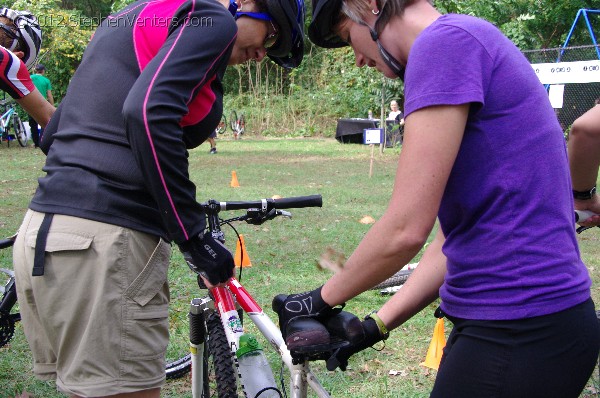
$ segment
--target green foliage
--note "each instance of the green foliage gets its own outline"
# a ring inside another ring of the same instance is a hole
[[[54,0],[38,0],[34,2],[26,0],[17,0],[12,6],[17,9],[29,9],[37,16],[43,31],[43,40],[42,49],[38,62],[46,64],[46,76],[51,80],[53,87],[53,95],[57,104],[64,95],[69,82],[79,64],[84,50],[97,24],[97,20],[83,15],[81,11],[61,9]]]
[[[528,49],[559,47],[563,44],[579,9],[598,9],[600,5],[597,0],[512,0],[490,1],[439,0],[435,3],[442,11],[447,12],[470,14],[488,20],[497,26],[523,50]],[[582,27],[574,35],[572,45],[592,44],[587,30]],[[600,18],[594,18],[591,22],[597,32],[600,32]]]
[[[246,110],[250,132],[268,135],[296,136],[332,135],[336,118],[344,117],[365,117],[370,109],[376,117],[387,113],[389,101],[396,98],[403,105],[403,85],[402,81],[383,78],[372,68],[357,68],[351,47],[329,50],[318,48],[307,42],[304,60],[300,67],[291,71],[280,68],[267,59],[260,63],[251,62],[228,68],[223,83],[226,95],[226,109]],[[53,83],[55,100],[60,101],[89,41],[93,31],[109,11],[117,11],[135,0],[102,0],[95,2],[80,0],[18,0],[13,3],[0,2],[0,5],[32,10],[40,19],[44,33],[44,42],[40,60],[47,65],[47,75]],[[556,47],[562,45],[579,8],[599,8],[598,0],[503,0],[489,1],[467,0],[438,0],[434,3],[442,12],[463,13],[481,17],[494,23],[521,49]],[[590,44],[589,34],[583,20],[575,30],[571,45]],[[594,15],[589,19],[593,29],[600,33],[600,17]],[[310,22],[310,12],[305,22]]]

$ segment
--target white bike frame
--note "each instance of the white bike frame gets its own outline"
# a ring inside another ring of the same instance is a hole
[[[307,398],[308,386],[316,393],[319,398],[326,398],[330,397],[329,393],[325,390],[310,369],[308,361],[298,364],[294,364],[289,350],[288,350],[280,330],[266,314],[242,285],[233,277],[225,287],[219,287],[211,289],[214,302],[209,298],[195,299],[192,303],[192,311],[203,311],[212,307],[219,313],[231,351],[235,353],[239,344],[239,338],[244,332],[236,307],[236,302],[250,318],[265,338],[276,350],[290,373],[290,385],[289,396],[293,398]],[[203,389],[203,356],[205,347],[204,342],[197,345],[191,344],[192,360],[192,397],[201,398]]]

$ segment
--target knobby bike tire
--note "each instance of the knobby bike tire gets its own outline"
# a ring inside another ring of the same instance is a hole
[[[221,320],[217,312],[213,312],[207,316],[206,322],[208,339],[207,343],[210,363],[205,363],[205,369],[209,369],[210,373],[208,382],[212,385],[216,384],[217,397],[222,398],[237,398],[237,373],[233,358],[233,354],[230,349]],[[208,398],[212,395],[209,394],[203,398]],[[205,393],[209,392],[205,387]]]
[[[243,113],[240,116],[240,117],[238,125],[238,133],[241,135],[243,135],[245,131],[245,117]]]
[[[23,123],[18,115],[15,113],[13,116],[12,125],[14,132],[14,134],[18,142],[21,147],[26,147],[28,139],[27,136]]]
[[[413,270],[401,270],[389,278],[377,285],[368,290],[379,290],[384,289],[390,287],[403,285],[411,274]]]
[[[216,129],[216,131],[218,134],[222,134],[226,132],[228,124],[227,121],[227,119],[224,113],[223,112],[222,117]]]
[[[177,379],[182,377],[186,375],[190,372],[192,363],[191,355],[187,353],[187,355],[179,359],[172,362],[168,362],[166,365],[166,379]]]
[[[238,121],[237,112],[234,110],[232,110],[229,115],[230,127],[233,132],[236,133],[238,129]]]

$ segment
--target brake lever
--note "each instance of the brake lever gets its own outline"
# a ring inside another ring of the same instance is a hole
[[[257,209],[248,209],[246,217],[243,217],[247,223],[254,225],[260,225],[269,220],[271,220],[278,216],[282,216],[290,218],[292,217],[292,213],[282,210],[272,209],[265,213],[264,211]]]

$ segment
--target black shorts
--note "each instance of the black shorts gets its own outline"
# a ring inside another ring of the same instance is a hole
[[[520,398],[543,397],[578,398],[590,377],[596,364],[600,347],[600,326],[595,312],[593,300],[589,300],[569,309],[550,315],[511,321],[479,321],[449,318],[455,324],[445,348],[431,397],[458,398],[484,397],[489,398]]]

